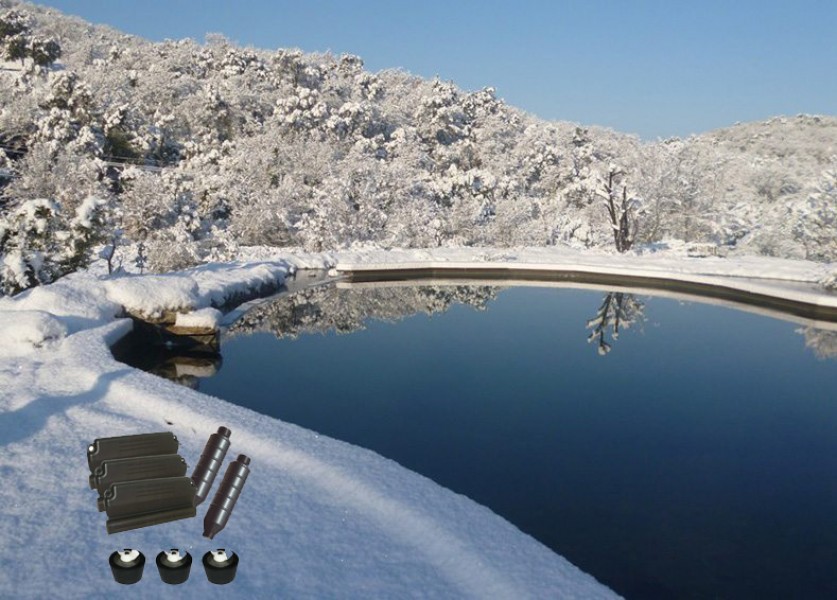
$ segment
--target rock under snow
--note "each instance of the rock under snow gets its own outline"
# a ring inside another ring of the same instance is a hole
[[[209,307],[186,313],[178,313],[176,317],[175,327],[215,329],[220,321],[222,314],[219,310]]]

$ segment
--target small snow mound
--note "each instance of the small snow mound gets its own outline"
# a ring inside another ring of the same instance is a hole
[[[0,312],[0,328],[3,332],[3,354],[13,354],[40,346],[47,342],[63,338],[67,333],[67,328],[63,323],[49,313],[41,311],[16,311],[12,312]]]
[[[105,323],[119,313],[119,307],[116,303],[108,301],[101,287],[80,277],[71,276],[46,286],[38,286],[0,304],[3,310],[17,311],[24,310],[33,310],[46,312],[55,316],[87,320],[89,327],[92,322]],[[71,334],[75,330],[71,326]],[[62,319],[65,323],[69,319]]]
[[[188,311],[196,307],[198,295],[198,285],[192,278],[184,276],[166,275],[157,276],[141,276],[125,277],[105,282],[109,299],[121,305],[129,312],[158,318],[164,311]]]
[[[208,307],[188,313],[178,313],[176,317],[175,327],[201,328],[214,329],[217,327],[222,315],[221,311]]]
[[[820,285],[826,290],[831,291],[837,292],[837,267],[832,272],[825,275],[819,280]]]

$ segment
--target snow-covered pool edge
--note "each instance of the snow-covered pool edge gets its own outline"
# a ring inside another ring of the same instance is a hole
[[[65,597],[101,597],[112,594],[116,587],[108,571],[107,556],[117,547],[139,548],[149,559],[163,548],[180,547],[199,557],[212,544],[201,537],[199,523],[189,520],[108,536],[87,482],[85,446],[97,437],[165,430],[174,431],[181,443],[181,453],[193,467],[207,436],[223,423],[233,430],[233,452],[252,456],[252,475],[230,527],[218,537],[242,556],[241,572],[230,591],[243,597],[375,597],[606,598],[614,594],[559,556],[485,508],[371,452],[277,421],[129,368],[113,360],[108,347],[130,330],[130,321],[116,318],[119,305],[98,278],[81,275],[0,303],[0,312],[17,318],[36,309],[64,327],[42,327],[49,335],[34,343],[27,337],[0,356],[0,437],[5,451],[0,455],[0,472],[6,485],[0,487],[4,536],[0,546],[0,597],[46,598],[59,586]],[[217,266],[194,270],[187,276],[198,284],[168,287],[194,308],[213,304],[223,292],[254,276],[254,270],[238,264],[237,275]],[[160,582],[149,561],[145,576],[135,589],[143,595],[173,592]],[[204,595],[209,585],[197,571],[177,593],[178,597]]]

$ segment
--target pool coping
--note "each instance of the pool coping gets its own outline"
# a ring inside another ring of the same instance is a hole
[[[638,288],[651,291],[665,291],[724,301],[739,305],[753,306],[818,322],[837,323],[837,296],[808,282],[791,282],[777,279],[689,273],[672,273],[638,267],[538,263],[479,263],[448,261],[442,262],[428,261],[424,262],[370,263],[366,264],[338,263],[333,270],[345,276],[350,283],[420,280],[441,280],[450,279],[463,281],[482,280],[501,282],[506,280],[511,285],[515,281],[538,282],[564,282]]]

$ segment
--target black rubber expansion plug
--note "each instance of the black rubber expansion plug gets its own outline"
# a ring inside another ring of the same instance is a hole
[[[113,576],[116,582],[123,584],[136,584],[142,577],[145,562],[145,558],[141,551],[130,549],[123,549],[125,550],[115,551],[110,555],[109,562]]]
[[[216,433],[210,436],[198,461],[191,477],[196,489],[195,500],[195,506],[201,504],[207,497],[229,447],[231,432],[228,428],[221,426]]]
[[[244,455],[239,455],[236,460],[229,464],[222,481],[211,503],[204,520],[204,536],[213,539],[226,525],[231,515],[233,509],[241,493],[249,473],[250,458]]]
[[[233,552],[229,552],[224,549],[210,550],[204,555],[202,560],[207,577],[210,582],[214,584],[227,584],[233,581],[235,577],[239,560],[238,555]]]
[[[162,581],[168,584],[181,584],[188,580],[192,563],[192,557],[187,551],[182,553],[177,549],[172,549],[167,551],[163,551],[158,554],[156,558],[156,564]]]

